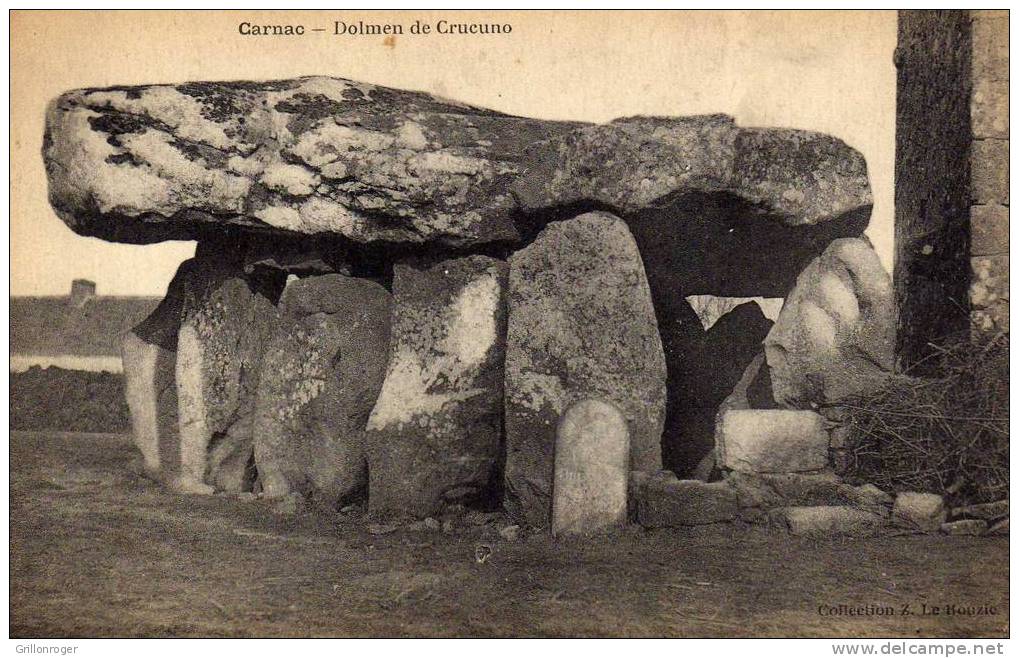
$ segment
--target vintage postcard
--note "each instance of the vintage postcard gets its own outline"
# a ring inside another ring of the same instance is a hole
[[[952,654],[930,638],[963,638],[967,654],[997,654],[1009,635],[1008,10],[777,11],[337,10],[13,11],[10,15],[10,632],[19,653],[75,653],[80,638],[442,637],[827,638],[825,653]]]

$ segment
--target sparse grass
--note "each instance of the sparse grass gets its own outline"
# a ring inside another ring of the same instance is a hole
[[[850,400],[840,405],[846,412],[850,429],[849,447],[853,458],[851,474],[891,491],[913,490],[942,494],[957,502],[986,502],[1007,498],[1009,490],[1009,363],[1009,337],[1006,332],[993,335],[968,335],[943,341],[934,348],[936,377],[917,377],[907,374],[892,376],[882,389],[871,395]]]
[[[402,529],[372,536],[362,515],[338,515],[311,508],[291,517],[274,514],[269,501],[244,501],[228,496],[180,496],[129,473],[134,451],[127,437],[13,432],[10,443],[10,633],[12,637],[404,637],[603,637],[999,637],[1009,635],[1008,538],[925,536],[821,539],[791,536],[768,528],[727,524],[643,531],[636,527],[584,540],[554,541],[545,533],[523,533],[518,541],[506,541],[497,532],[508,520],[500,518],[482,526],[458,524],[451,532]],[[992,615],[847,616],[819,614],[819,606],[876,604],[919,607],[919,600],[993,605]],[[491,554],[478,561],[478,545],[489,546]]]

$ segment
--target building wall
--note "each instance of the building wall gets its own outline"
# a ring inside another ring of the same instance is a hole
[[[1007,12],[973,12],[956,10],[900,11],[895,62],[898,70],[897,93],[895,199],[895,285],[899,314],[897,342],[900,368],[907,368],[927,357],[931,343],[969,330],[1008,330],[1008,121],[1007,112],[1008,54]]]
[[[974,328],[978,330],[1009,330],[1009,259],[1008,250],[1009,194],[1008,41],[1008,11],[971,11],[972,59],[971,126],[973,139],[971,155],[971,203],[970,215],[971,235],[970,260],[972,273],[970,295]]]

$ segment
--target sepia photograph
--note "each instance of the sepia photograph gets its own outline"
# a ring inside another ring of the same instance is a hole
[[[9,648],[16,653],[94,653],[78,641],[132,638],[771,638],[824,640],[808,654],[1006,654],[1009,625],[1009,9],[865,10],[267,10],[10,10],[9,15]]]

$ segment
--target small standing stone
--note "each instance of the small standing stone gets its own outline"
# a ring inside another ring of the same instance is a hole
[[[560,420],[557,430],[555,447],[552,516],[552,532],[554,536],[586,533],[625,524],[627,515],[627,496],[630,450],[630,437],[626,419],[617,407],[601,400],[587,399],[575,403],[568,408]]]
[[[906,525],[928,533],[937,533],[947,516],[942,496],[929,493],[904,492],[897,495],[892,512],[894,518]]]
[[[983,534],[988,530],[987,522],[981,519],[965,519],[941,524],[941,533],[949,535],[959,535],[978,536]]]

